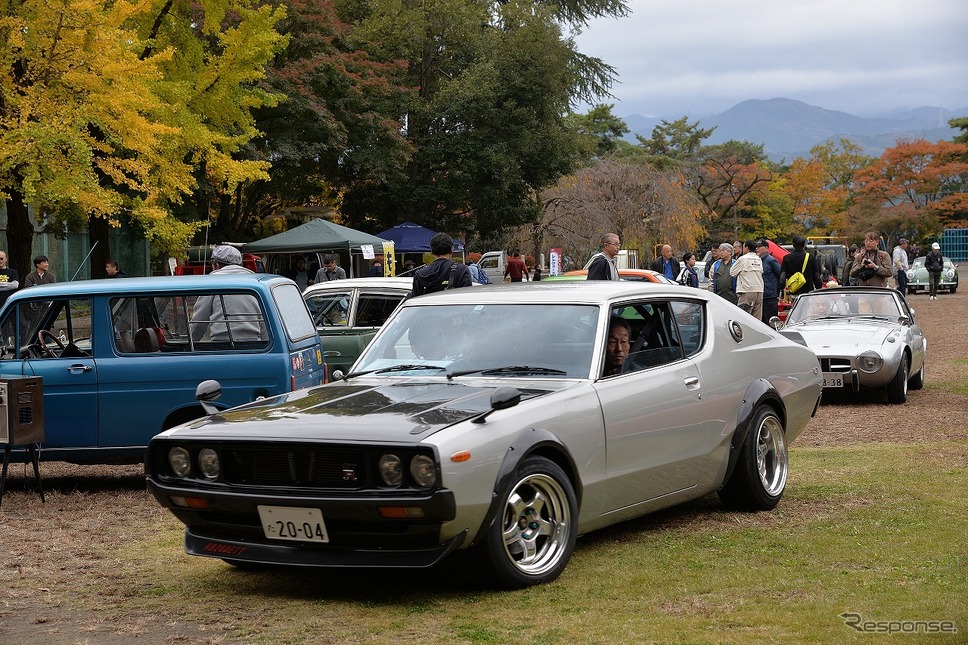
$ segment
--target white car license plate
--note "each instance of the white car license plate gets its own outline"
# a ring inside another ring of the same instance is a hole
[[[329,539],[323,519],[322,513],[319,509],[311,508],[265,506],[259,505],[258,510],[265,536],[271,539],[328,543]]]
[[[843,374],[835,372],[823,372],[823,388],[842,388],[844,384],[843,379]]]

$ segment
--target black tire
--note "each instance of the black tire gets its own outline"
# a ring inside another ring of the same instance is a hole
[[[950,293],[952,294],[956,294],[957,290],[957,287],[951,287],[950,289]]]
[[[761,406],[756,410],[751,423],[749,432],[732,475],[719,492],[720,498],[730,508],[752,511],[775,509],[783,494],[788,474],[788,456],[783,425],[774,409],[768,406]]]
[[[894,377],[887,387],[888,401],[893,404],[901,404],[906,403],[908,387],[908,357],[903,355],[898,370]]]
[[[909,379],[908,384],[908,390],[919,390],[923,388],[924,384],[924,361],[922,361],[922,365],[920,369],[914,376]]]
[[[571,557],[577,535],[577,499],[571,482],[559,466],[546,458],[533,456],[525,459],[520,463],[514,476],[500,492],[500,504],[495,518],[487,528],[482,550],[495,583],[506,588],[521,588],[553,581],[561,574]]]

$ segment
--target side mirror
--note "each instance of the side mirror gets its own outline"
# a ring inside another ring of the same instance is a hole
[[[521,401],[521,393],[517,388],[511,387],[500,387],[492,392],[490,399],[490,409],[473,419],[473,423],[484,423],[488,415],[497,410],[507,409],[516,406]]]
[[[205,413],[211,415],[218,414],[219,410],[209,402],[219,399],[222,393],[222,389],[220,383],[216,380],[207,380],[200,383],[196,388],[196,392],[195,397],[199,402]]]
[[[778,316],[772,316],[769,320],[769,324],[773,329],[778,331],[783,327],[783,323]]]

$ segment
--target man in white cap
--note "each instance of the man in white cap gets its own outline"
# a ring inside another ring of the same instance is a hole
[[[192,341],[202,340],[208,332],[208,339],[214,342],[230,342],[268,340],[258,300],[253,295],[228,294],[203,295],[196,300],[190,325]],[[231,274],[252,274],[252,271],[242,266],[242,257],[240,251],[232,246],[220,245],[213,250],[211,259],[214,269],[210,275]]]
[[[943,255],[942,257],[939,243],[936,242],[931,245],[931,250],[925,257],[925,267],[929,274],[929,292],[931,300],[937,300],[937,292],[943,268]]]

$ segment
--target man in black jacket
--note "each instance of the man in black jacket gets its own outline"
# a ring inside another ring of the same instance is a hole
[[[437,233],[430,239],[431,252],[437,257],[434,262],[418,270],[414,276],[411,296],[417,296],[442,290],[472,286],[470,271],[463,263],[453,260],[453,241],[446,233]]]
[[[942,256],[939,243],[936,242],[932,244],[931,251],[925,257],[925,267],[929,274],[929,294],[931,300],[937,300],[937,292],[943,268],[943,256]]]
[[[613,233],[607,233],[601,237],[602,252],[595,255],[588,267],[587,280],[606,280],[619,281],[619,276],[616,264],[616,259],[621,246],[619,236]]]
[[[809,292],[816,288],[822,288],[822,280],[820,270],[820,264],[818,260],[816,251],[809,253],[805,251],[806,240],[803,236],[795,235],[792,241],[794,250],[786,255],[781,262],[781,272],[780,281],[781,289],[785,287],[787,279],[801,270],[807,282],[791,296]],[[805,256],[809,258],[804,269]]]
[[[678,261],[673,255],[671,246],[667,244],[662,246],[659,257],[654,260],[651,265],[652,270],[663,275],[674,282],[678,279],[681,269]]]

